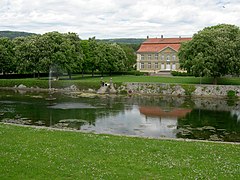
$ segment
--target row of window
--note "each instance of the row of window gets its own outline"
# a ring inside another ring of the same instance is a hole
[[[167,62],[166,67],[164,63],[161,64],[161,69],[171,69],[175,70],[176,68],[176,67],[175,63],[172,63],[171,66],[169,62],[168,64]],[[154,65],[154,69],[158,69],[159,67],[159,63],[156,62]],[[145,69],[145,64],[144,63],[140,63],[140,69]],[[152,69],[152,63],[148,63],[147,66],[148,69]]]
[[[152,54],[148,54],[147,58],[148,57],[147,59],[150,60],[152,59]],[[141,54],[141,60],[144,60],[145,58],[144,54]],[[158,54],[155,54],[155,60],[158,60],[159,57]],[[163,55],[161,55],[161,60],[165,60],[165,56]],[[170,60],[170,56],[171,55],[167,55],[166,58],[166,60]],[[173,58],[171,60],[176,60],[176,56],[174,55],[171,56]]]

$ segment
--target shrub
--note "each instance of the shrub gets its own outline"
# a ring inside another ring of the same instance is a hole
[[[229,90],[227,93],[227,97],[233,99],[231,98],[236,98],[236,91],[232,90]]]
[[[192,75],[186,72],[175,71],[171,71],[171,74],[174,76],[192,76]]]
[[[185,95],[189,96],[193,95],[192,94],[196,89],[197,88],[193,85],[189,85],[183,84],[181,86],[185,91]]]

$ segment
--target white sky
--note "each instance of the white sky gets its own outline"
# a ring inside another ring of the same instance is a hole
[[[0,30],[6,30],[23,31],[43,34],[50,31],[69,32],[74,32],[79,34],[80,38],[85,39],[95,36],[99,39],[106,38],[119,38],[123,37],[130,38],[146,38],[147,35],[151,37],[160,37],[162,34],[165,37],[190,36],[207,26],[210,26],[225,23],[232,24],[240,26],[240,0],[0,0]]]

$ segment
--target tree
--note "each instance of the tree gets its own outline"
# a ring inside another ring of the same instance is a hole
[[[124,65],[125,65],[127,71],[132,70],[134,66],[136,63],[137,56],[135,52],[137,51],[135,49],[134,51],[133,45],[129,44],[119,44],[121,48],[122,48],[126,55],[126,61],[124,61]]]
[[[87,66],[92,73],[92,76],[94,76],[94,71],[97,69],[99,61],[99,54],[101,51],[100,49],[99,51],[97,40],[96,42],[95,37],[91,38],[89,38],[88,42],[88,46],[89,50],[88,53]]]
[[[68,62],[65,66],[65,69],[67,70],[70,80],[71,78],[71,73],[72,71],[77,72],[79,72],[79,69],[82,69],[83,63],[83,52],[79,36],[75,33],[69,33],[65,34],[66,39],[69,40],[71,48],[68,54],[67,59],[68,57]]]
[[[82,60],[82,64],[81,69],[80,67],[82,74],[82,78],[84,75],[84,70],[89,70],[89,63],[90,65],[89,59],[90,55],[89,54],[89,41],[87,40],[82,40],[80,43],[83,53]]]
[[[239,75],[240,73],[239,68],[240,70],[239,41],[240,31],[239,27],[232,25],[224,24],[205,28],[194,35],[191,41],[186,42],[182,44],[178,54],[180,62],[180,67],[186,70],[196,76],[205,76],[214,78],[214,84],[218,83],[217,82],[217,78],[222,76],[231,74],[234,75]]]
[[[108,66],[107,70],[108,70],[110,75],[113,73],[111,72],[116,72],[123,71],[124,67],[125,69],[124,62],[128,61],[127,60],[127,58],[125,52],[123,50],[118,44],[114,43],[115,44],[109,44],[109,50],[107,51],[109,55],[107,61],[108,59]]]
[[[107,68],[108,66],[109,52],[110,54],[109,49],[109,45],[107,43],[103,42],[98,42],[97,50],[98,54],[97,52],[98,59],[97,57],[98,61],[98,63],[97,67],[98,71],[100,71],[102,76],[104,75],[102,74],[108,70]]]
[[[62,34],[58,32],[50,32],[45,34],[44,34],[39,38],[38,45],[40,52],[40,61],[41,67],[43,67],[45,71],[53,70],[54,69],[56,77],[57,79],[59,74],[62,71],[67,71],[70,79],[71,79],[71,72],[77,69],[77,67],[81,66],[82,50],[81,52],[80,40],[75,33]]]
[[[41,69],[40,66],[39,62],[40,58],[39,56],[40,54],[39,49],[37,46],[37,44],[39,36],[37,34],[36,36],[32,36],[15,38],[13,41],[15,46],[15,49],[14,47],[16,58],[18,63],[17,67],[17,71],[21,73],[34,73],[34,77],[35,77],[35,73],[38,73],[38,77],[39,77],[39,73]]]
[[[0,72],[1,72],[5,75],[7,73],[11,73],[15,71],[14,53],[13,49],[14,47],[13,43],[10,39],[6,38],[0,38],[0,69],[1,67]]]

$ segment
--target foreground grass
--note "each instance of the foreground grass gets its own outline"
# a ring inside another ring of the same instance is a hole
[[[0,124],[0,179],[176,179],[240,179],[240,144],[224,144],[204,142],[195,142],[173,141],[111,136],[109,135],[102,135],[84,134],[76,132],[53,131],[44,129],[26,128]]]

